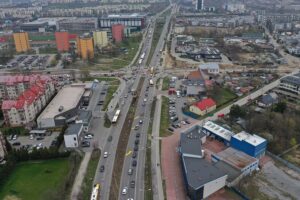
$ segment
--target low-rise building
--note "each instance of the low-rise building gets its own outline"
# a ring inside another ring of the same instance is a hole
[[[235,133],[219,125],[214,122],[210,121],[208,121],[204,124],[203,129],[203,131],[206,135],[214,138],[219,141],[223,142],[225,145],[229,146],[232,136],[236,134]]]
[[[267,143],[266,139],[254,134],[253,135],[248,133],[244,131],[234,135],[231,137],[230,146],[251,156],[256,158],[260,158],[265,155],[266,147],[267,147]]]
[[[274,104],[278,103],[278,95],[274,92],[272,92],[268,94],[264,94],[259,101],[258,104],[261,107],[269,107],[273,105]]]
[[[83,128],[84,132],[88,132],[90,127],[92,116],[92,111],[80,110],[78,111],[78,115],[76,119],[75,123],[82,124],[83,126]]]
[[[64,126],[68,121],[72,121],[76,119],[77,115],[77,109],[81,101],[82,96],[85,90],[85,84],[80,85],[76,84],[78,85],[70,85],[63,87],[48,105],[43,111],[37,119],[37,124],[39,128],[50,128],[58,126]]]
[[[206,98],[208,99],[204,99],[190,106],[189,110],[194,113],[198,115],[202,116],[216,109],[216,104],[214,100],[210,98]]]
[[[279,94],[285,96],[287,99],[295,101],[300,101],[300,73],[297,73],[297,74],[289,76],[283,77],[285,78],[280,79],[280,83],[276,90],[275,91]]]
[[[83,124],[77,123],[73,124],[70,124],[66,130],[64,134],[64,140],[66,149],[67,148],[74,148],[79,147],[79,146],[81,139],[81,134],[83,131]]]
[[[215,74],[213,75],[219,74],[219,64],[217,63],[207,63],[203,64],[200,64],[199,67],[200,70],[204,70],[207,71],[208,74]]]
[[[92,31],[98,29],[98,19],[96,18],[83,18],[77,17],[79,18],[72,18],[60,20],[58,23],[59,30],[65,30],[69,32],[79,32],[79,33]]]

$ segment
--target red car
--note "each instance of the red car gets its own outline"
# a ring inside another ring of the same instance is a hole
[[[222,112],[221,114],[218,114],[218,118],[223,118],[225,116]]]

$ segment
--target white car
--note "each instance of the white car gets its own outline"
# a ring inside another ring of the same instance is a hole
[[[31,140],[35,139],[33,138],[35,137],[31,134],[29,138]]]
[[[107,158],[108,156],[108,152],[104,152],[104,158]]]
[[[128,187],[124,187],[122,191],[122,195],[126,195],[128,191]]]
[[[93,137],[93,135],[89,134],[88,134],[84,136],[84,139],[92,139]]]
[[[144,98],[144,102],[147,102],[147,98]]]

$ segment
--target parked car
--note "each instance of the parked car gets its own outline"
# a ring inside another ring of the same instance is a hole
[[[174,132],[174,129],[170,127],[167,129],[172,132]]]
[[[43,140],[45,138],[43,137],[37,137],[36,140]]]
[[[82,147],[90,147],[90,142],[88,141],[82,141],[81,144]]]
[[[100,168],[100,172],[104,172],[105,168],[104,165],[101,165]]]
[[[122,191],[122,195],[126,195],[128,191],[128,187],[124,187]]]
[[[16,146],[20,146],[22,144],[19,142],[15,142],[11,145]]]

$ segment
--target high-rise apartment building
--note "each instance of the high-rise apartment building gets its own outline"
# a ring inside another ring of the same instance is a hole
[[[28,33],[26,32],[21,32],[17,33],[14,33],[13,35],[16,51],[19,53],[23,52],[27,52],[30,48]]]
[[[69,33],[65,31],[60,31],[62,32],[55,32],[55,36],[56,42],[57,50],[61,52],[65,52],[69,51],[70,46],[69,41]]]
[[[197,0],[196,3],[196,10],[203,10],[204,8],[204,0]]]
[[[94,53],[93,38],[87,35],[83,35],[85,36],[78,37],[77,40],[77,52],[80,57],[85,60],[94,58]]]
[[[104,47],[108,45],[108,36],[106,31],[95,31],[93,32],[93,36],[94,44],[95,46]]]

